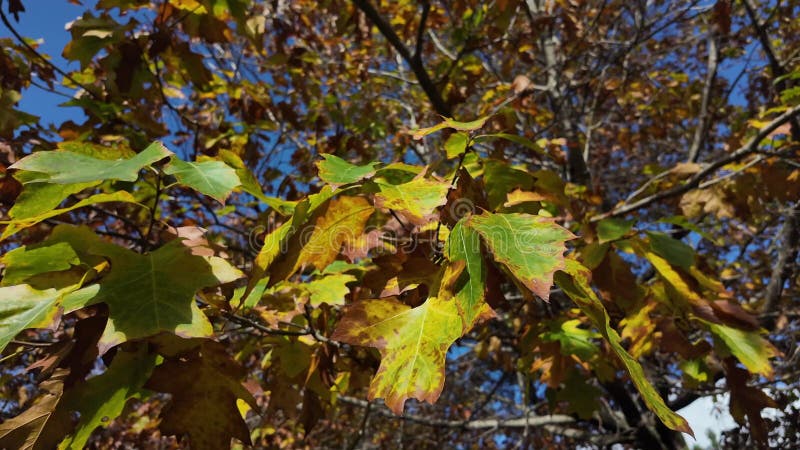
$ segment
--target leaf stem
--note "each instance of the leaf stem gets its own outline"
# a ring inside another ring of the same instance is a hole
[[[153,208],[151,209],[151,213],[147,230],[144,234],[141,247],[142,254],[150,249],[150,239],[156,219],[160,196],[162,191],[162,174],[160,170],[153,168],[156,174],[155,192]]]
[[[454,173],[451,183],[448,189],[448,193],[455,188],[458,178],[461,169],[466,155],[471,149],[473,142],[472,136],[469,136],[464,152],[462,152],[460,156],[456,167]],[[440,252],[443,247],[443,243],[440,242],[440,230],[442,222],[441,219],[441,212],[440,217],[437,225],[435,243],[436,248],[435,249],[436,255]]]

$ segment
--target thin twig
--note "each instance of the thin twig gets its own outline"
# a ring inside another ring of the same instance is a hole
[[[710,32],[708,39],[708,51],[707,74],[703,90],[699,117],[697,126],[689,152],[688,158],[688,162],[693,163],[699,159],[701,147],[708,141],[708,132],[710,128],[710,117],[711,113],[709,108],[713,89],[717,75],[719,55],[719,50],[715,39],[714,32]]]
[[[368,419],[371,411],[372,403],[367,401],[364,411],[363,417],[357,433],[352,443],[348,446],[348,450],[355,450],[355,449],[360,441],[366,433],[366,428],[368,423]]]
[[[126,217],[99,207],[95,205],[91,205],[87,207],[89,210],[106,215],[115,219],[119,220],[134,230],[135,230],[140,240],[146,240],[145,236],[142,232],[138,225]]]
[[[12,340],[8,343],[12,344],[25,346],[32,347],[49,347],[59,342],[60,341],[28,341],[16,340]]]
[[[592,217],[590,222],[597,222],[601,220],[626,214],[648,206],[655,202],[686,193],[695,188],[709,175],[726,165],[740,160],[750,154],[757,152],[759,144],[783,124],[792,120],[800,114],[800,106],[795,106],[777,117],[766,126],[760,129],[758,133],[737,150],[707,165],[684,184],[660,192],[635,202],[624,204],[608,212]]]
[[[2,9],[3,0],[0,0],[0,19],[6,27],[18,41],[46,65],[77,86],[81,88],[97,100],[99,101],[103,101],[103,97],[90,89],[85,85],[81,83],[47,59],[26,41],[17,31],[9,21]]]
[[[233,322],[250,327],[264,334],[269,335],[294,336],[304,336],[312,334],[307,328],[300,331],[293,331],[271,328],[267,327],[256,321],[240,315],[227,311],[220,310],[220,314],[225,318]],[[210,306],[208,303],[197,297],[194,299],[200,304],[206,306]]]

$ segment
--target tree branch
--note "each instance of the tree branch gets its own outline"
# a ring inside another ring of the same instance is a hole
[[[662,200],[683,194],[699,186],[705,178],[723,166],[740,160],[746,156],[758,151],[758,145],[779,127],[800,115],[800,106],[795,106],[776,118],[738,149],[726,156],[710,163],[692,177],[686,183],[647,197],[635,202],[623,205],[605,213],[592,217],[590,222],[597,222],[606,218],[620,216],[640,209]]]
[[[771,313],[779,309],[784,283],[792,271],[794,263],[798,255],[798,245],[800,241],[800,200],[792,206],[787,215],[783,226],[776,240],[778,251],[777,261],[772,270],[769,282],[765,290],[764,296],[765,300],[761,311],[762,317],[762,325],[770,331],[774,326],[776,317]]]
[[[389,24],[378,12],[368,0],[352,0],[355,5],[365,14],[409,66],[414,73],[421,87],[430,101],[435,111],[439,114],[447,117],[451,117],[452,113],[451,109],[444,100],[423,65],[420,54],[413,55]],[[428,8],[423,9],[423,19],[427,14]],[[420,39],[418,38],[417,44],[419,52]],[[420,24],[420,30],[423,26],[422,20]]]
[[[380,410],[374,412],[386,417],[393,418],[433,427],[458,428],[471,430],[511,428],[537,427],[541,427],[549,425],[556,425],[575,424],[575,419],[567,415],[556,415],[524,417],[509,419],[488,419],[457,421],[459,420],[446,420],[432,419],[415,415],[408,415],[398,416],[388,411]],[[369,403],[363,400],[347,396],[339,396],[338,399],[344,403],[366,408]]]
[[[413,59],[421,63],[421,58],[424,41],[424,37],[426,26],[427,19],[430,11],[431,6],[428,0],[422,0],[422,8],[423,8],[418,27],[416,44]]]
[[[700,114],[697,126],[689,152],[688,158],[688,162],[693,163],[699,159],[701,147],[707,141],[710,124],[710,115],[709,106],[712,92],[717,75],[719,55],[719,50],[716,44],[715,36],[712,31],[708,38],[708,43],[707,72],[702,95]]]
[[[775,87],[778,95],[788,87],[786,78],[784,77],[787,73],[786,69],[783,64],[778,58],[774,49],[766,28],[766,24],[761,22],[757,16],[756,5],[752,4],[752,0],[743,0],[743,4],[753,26],[762,49],[767,57],[772,75],[775,79]],[[791,133],[793,140],[800,141],[800,123],[795,117],[791,121]]]

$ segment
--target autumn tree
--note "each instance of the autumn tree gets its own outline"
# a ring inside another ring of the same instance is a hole
[[[62,56],[78,69],[62,68],[16,25],[48,13],[47,2],[0,0],[0,130],[3,270],[0,285],[1,448],[10,448],[425,448],[685,448],[693,425],[674,412],[704,397],[728,393],[730,413],[742,427],[724,433],[721,447],[798,447],[798,385],[800,143],[800,3],[792,1],[501,0],[448,2],[416,1],[71,0],[86,11],[70,23]],[[73,119],[51,124],[47,111],[25,110],[24,98],[33,89],[61,96]]]

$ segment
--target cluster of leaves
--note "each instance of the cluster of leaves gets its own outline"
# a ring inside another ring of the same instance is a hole
[[[2,425],[2,439],[38,448],[62,441],[63,448],[81,448],[102,419],[119,416],[127,400],[162,392],[174,395],[160,425],[164,434],[188,435],[194,448],[220,448],[233,437],[249,443],[249,434],[235,403],[238,398],[256,406],[253,396],[240,385],[240,369],[211,338],[216,334],[208,316],[226,313],[225,302],[244,312],[257,308],[278,334],[311,327],[310,342],[292,338],[274,348],[286,376],[298,375],[297,356],[288,356],[298,344],[313,348],[331,342],[377,348],[381,363],[369,386],[369,400],[380,398],[398,415],[409,397],[434,403],[444,387],[446,356],[452,345],[479,323],[496,315],[490,286],[517,284],[528,301],[549,300],[553,278],[579,309],[579,316],[551,332],[525,331],[528,339],[559,342],[558,353],[589,364],[601,355],[580,322],[597,329],[641,393],[645,404],[671,429],[692,432],[685,420],[669,409],[635,358],[624,348],[604,306],[589,285],[592,269],[614,248],[649,259],[664,280],[658,287],[662,297],[643,302],[633,292],[622,333],[632,341],[634,356],[653,339],[655,324],[642,317],[657,308],[669,308],[673,321],[682,318],[700,325],[752,372],[770,376],[772,347],[755,330],[740,326],[751,318],[728,300],[709,301],[699,293],[707,290],[724,297],[725,289],[696,271],[694,250],[662,233],[648,232],[645,239],[631,234],[631,223],[612,219],[598,222],[596,241],[580,249],[580,257],[564,259],[565,243],[576,236],[555,222],[560,192],[516,186],[519,179],[532,182],[536,178],[496,160],[480,158],[470,150],[472,135],[462,133],[481,127],[485,120],[462,124],[448,119],[443,125],[415,132],[420,136],[448,126],[461,130],[448,141],[464,142],[451,156],[461,157],[454,186],[427,172],[425,167],[397,163],[356,166],[330,154],[318,163],[321,191],[293,204],[285,222],[265,237],[247,284],[232,298],[213,298],[213,289],[244,277],[200,238],[188,239],[191,230],[175,229],[174,238],[156,249],[149,248],[149,228],[144,233],[143,254],[107,241],[85,226],[57,225],[41,243],[19,247],[4,255],[2,348],[25,329],[52,327],[74,314],[76,330],[86,322],[105,323],[91,345],[60,347],[58,354],[34,366],[51,375],[33,406]],[[133,155],[70,141],[57,150],[36,152],[11,166],[23,187],[2,239],[75,209],[111,202],[128,203],[152,217],[157,211],[140,203],[142,191],[182,186],[223,201],[235,188],[244,188],[235,168],[222,161],[183,162],[158,142]],[[75,362],[116,352],[104,374],[83,381]],[[695,377],[708,376],[697,358],[711,350],[705,342],[692,343],[680,350]],[[290,311],[271,310],[275,297],[289,297]],[[571,399],[572,410],[586,416],[585,399]],[[541,372],[555,386],[563,382],[553,368]],[[80,413],[74,432],[70,432],[69,411]],[[81,199],[64,208],[57,207],[72,194]],[[499,202],[489,200],[497,191],[509,193]],[[455,208],[459,203],[476,206],[472,211]],[[392,222],[401,226],[387,238]],[[624,269],[623,259],[616,257],[617,270]],[[92,392],[93,402],[85,402],[85,392]]]
[[[0,303],[1,448],[161,447],[227,448],[231,445],[279,448],[526,445],[547,448],[620,444],[638,448],[682,448],[691,427],[676,411],[702,397],[728,392],[730,413],[743,428],[723,438],[729,446],[791,445],[797,397],[797,277],[800,111],[794,55],[800,45],[798,24],[779,20],[798,14],[796,4],[719,1],[710,6],[694,2],[553,1],[435,2],[176,0],[100,0],[67,27],[70,35],[62,56],[80,68],[67,73],[32,40],[21,39],[2,10],[3,23],[16,39],[0,38],[0,200],[3,204]],[[17,103],[30,88],[68,94],[74,119],[48,126]],[[24,21],[40,7],[14,0],[9,11]],[[731,64],[747,80],[741,96],[734,95],[739,78],[719,68]],[[765,408],[782,408],[785,419],[764,419]],[[744,52],[757,41],[764,56]]]

